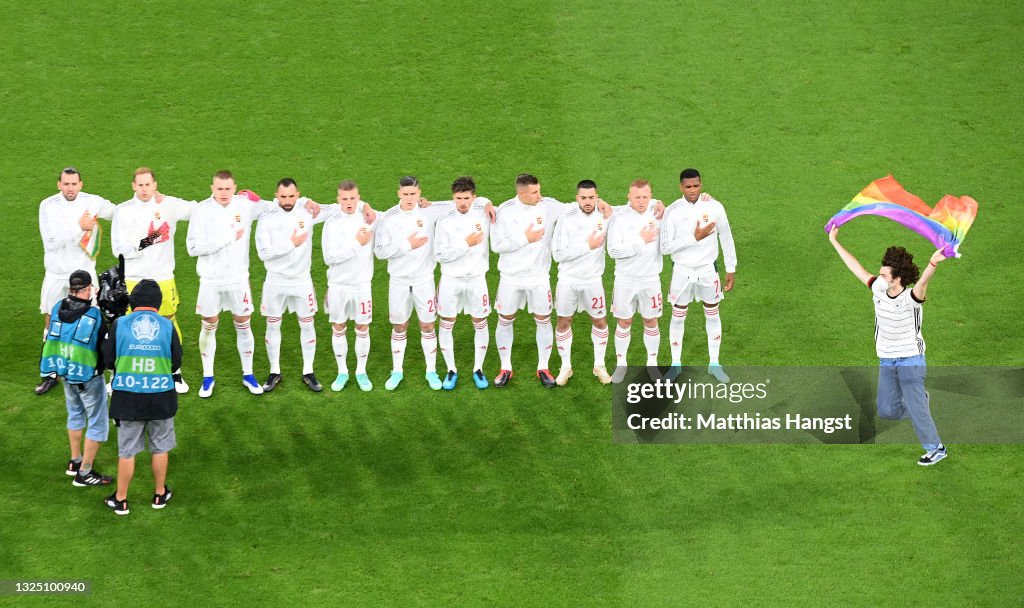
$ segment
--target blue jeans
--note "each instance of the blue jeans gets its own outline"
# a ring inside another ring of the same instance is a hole
[[[909,418],[919,441],[924,449],[928,451],[938,448],[941,444],[929,407],[929,396],[924,387],[924,380],[926,376],[926,366],[924,354],[910,357],[888,358],[880,358],[877,400],[878,415],[882,418],[893,420]]]

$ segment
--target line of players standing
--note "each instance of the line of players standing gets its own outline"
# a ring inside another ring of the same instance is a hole
[[[649,182],[638,179],[629,185],[627,205],[613,207],[602,201],[592,180],[579,181],[575,202],[566,204],[541,195],[538,178],[524,173],[515,179],[516,196],[495,208],[467,176],[454,180],[451,200],[432,203],[424,199],[416,177],[400,179],[397,205],[380,215],[361,199],[355,182],[340,182],[336,204],[322,205],[303,197],[292,178],[279,180],[273,201],[263,200],[249,190],[238,191],[230,171],[214,174],[210,198],[198,203],[159,193],[154,170],[142,167],[132,177],[133,198],[119,205],[82,191],[81,175],[73,167],[61,171],[57,193],[41,202],[39,216],[45,267],[40,309],[46,317],[67,292],[69,275],[82,268],[96,277],[94,255],[102,234],[97,219],[110,219],[112,252],[124,257],[128,291],[144,278],[156,281],[164,294],[160,311],[181,335],[175,316],[180,299],[174,280],[176,223],[188,220],[187,252],[196,258],[200,284],[196,310],[203,320],[198,342],[204,371],[199,396],[212,396],[220,313],[231,313],[245,387],[253,394],[271,391],[281,382],[280,353],[282,316],[289,311],[298,316],[303,364],[302,381],[313,391],[323,390],[312,369],[317,340],[313,322],[318,306],[310,270],[313,226],[323,222],[322,247],[329,284],[324,302],[332,327],[332,345],[339,371],[330,388],[339,392],[349,383],[347,323],[354,323],[355,383],[366,392],[374,387],[366,371],[373,303],[370,289],[375,258],[388,260],[392,369],[384,388],[394,391],[404,379],[403,364],[412,310],[416,311],[429,388],[453,390],[459,382],[452,335],[457,315],[468,314],[474,327],[473,384],[482,389],[490,386],[482,365],[489,346],[490,301],[486,281],[491,251],[498,254],[499,285],[493,304],[499,320],[494,335],[501,366],[493,385],[503,387],[513,378],[511,359],[516,314],[524,308],[535,318],[538,355],[536,376],[544,387],[565,385],[572,375],[572,317],[583,311],[592,319],[593,373],[604,384],[624,376],[633,317],[641,317],[647,366],[657,366],[663,303],[660,277],[664,254],[673,257],[673,273],[668,298],[673,310],[670,329],[672,375],[680,369],[687,304],[701,301],[708,335],[709,372],[723,383],[729,380],[718,361],[721,339],[720,300],[732,288],[737,256],[724,206],[702,191],[700,172],[689,168],[680,173],[681,198],[666,207],[653,198]],[[261,302],[270,371],[262,384],[253,373],[252,293],[249,284],[250,229],[256,220],[256,249],[267,270]],[[606,254],[616,260],[612,304],[616,369],[610,374],[604,364],[609,332],[603,283]],[[562,363],[557,377],[548,370],[550,354],[556,346]],[[57,378],[47,374],[35,391],[41,395],[57,383]],[[549,278],[552,259],[560,264],[553,298]],[[723,284],[716,267],[721,242],[726,272]],[[448,369],[442,379],[435,366],[438,347]],[[179,394],[189,390],[177,368],[173,376]],[[440,282],[434,287],[434,268],[441,264]]]

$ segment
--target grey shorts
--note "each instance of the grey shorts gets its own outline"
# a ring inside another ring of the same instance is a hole
[[[148,435],[148,449],[153,454],[165,453],[176,447],[176,439],[173,418],[162,420],[136,421],[132,420],[121,420],[118,429],[118,449],[120,458],[131,458],[146,449],[146,442],[143,435]]]

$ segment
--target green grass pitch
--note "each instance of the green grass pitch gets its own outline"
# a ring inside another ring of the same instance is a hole
[[[119,519],[101,506],[102,490],[73,488],[62,472],[67,450],[61,390],[35,397],[42,250],[37,227],[37,202],[53,192],[58,169],[71,163],[83,170],[85,189],[118,202],[128,199],[133,168],[153,166],[163,192],[200,200],[217,168],[232,169],[241,185],[269,196],[277,179],[292,175],[306,194],[326,204],[340,179],[356,178],[364,198],[382,211],[394,203],[398,176],[418,174],[430,199],[446,198],[452,178],[471,173],[481,194],[499,202],[513,196],[512,178],[525,170],[540,176],[545,194],[570,201],[576,180],[595,179],[605,200],[622,203],[630,179],[648,177],[657,198],[675,200],[680,169],[701,168],[706,189],[726,204],[738,247],[737,288],[722,304],[724,365],[873,365],[871,302],[831,249],[821,228],[828,217],[871,180],[890,173],[931,204],[947,193],[973,195],[982,209],[957,261],[944,262],[930,287],[924,327],[930,365],[1022,366],[1019,238],[1024,86],[1024,7],[1006,2],[500,2],[186,2],[2,3],[6,28],[0,42],[0,204],[3,211],[0,358],[0,579],[88,579],[91,595],[42,600],[82,605],[539,606],[882,606],[886,605],[1007,606],[1024,603],[1021,446],[951,445],[951,458],[934,468],[916,467],[917,446],[628,446],[611,444],[609,392],[589,377],[587,323],[577,319],[574,355],[578,372],[569,387],[545,392],[529,375],[536,357],[532,322],[517,321],[513,387],[478,393],[466,376],[455,394],[430,393],[423,380],[417,330],[410,331],[406,382],[393,394],[381,390],[389,368],[385,267],[378,265],[370,369],[377,391],[310,394],[299,382],[298,328],[292,315],[285,319],[282,360],[285,381],[274,395],[251,399],[240,386],[230,323],[221,323],[216,395],[200,401],[194,261],[184,251],[185,224],[179,226],[177,269],[189,393],[182,400],[169,478],[177,499],[163,512],[147,508],[152,481],[145,456],[138,461],[131,516]],[[843,228],[843,241],[871,270],[887,244],[905,244],[923,260],[932,250],[925,240],[887,221],[869,217]],[[683,361],[706,363],[703,322],[691,314]],[[319,315],[317,373],[326,384],[334,375],[327,320]],[[466,370],[472,329],[464,317],[456,326],[457,357]],[[256,315],[257,376],[266,376],[262,320]],[[97,467],[112,473],[117,449],[112,441],[101,450]],[[317,230],[313,273],[319,292],[326,286]],[[264,270],[253,253],[252,286],[258,295]],[[32,600],[0,595],[0,605],[30,605]],[[100,269],[113,262],[105,239]],[[492,351],[485,367],[493,377],[498,360]]]

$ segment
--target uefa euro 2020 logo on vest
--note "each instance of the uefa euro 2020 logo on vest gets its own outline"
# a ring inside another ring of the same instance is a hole
[[[131,327],[133,335],[137,341],[144,344],[149,343],[156,339],[159,335],[160,329],[158,322],[149,315],[142,315],[133,320]]]

